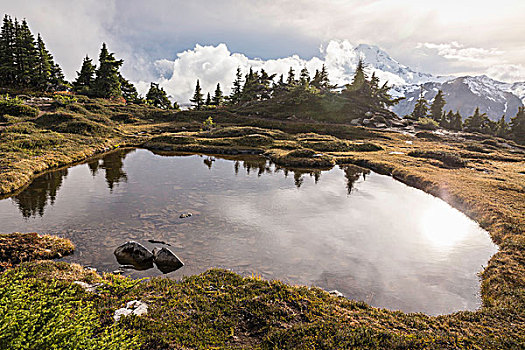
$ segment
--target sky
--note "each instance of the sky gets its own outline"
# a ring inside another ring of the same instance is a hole
[[[41,33],[48,47],[70,80],[74,79],[85,54],[96,59],[102,42],[106,42],[110,50],[125,61],[121,72],[136,84],[141,92],[147,90],[150,81],[158,81],[175,99],[184,100],[192,92],[197,78],[201,79],[204,90],[212,92],[219,81],[227,91],[236,68],[258,67],[280,74],[292,66],[299,69],[305,65],[312,71],[329,61],[337,66],[330,66],[329,73],[345,78],[336,68],[339,63],[348,61],[349,48],[361,43],[377,45],[397,61],[418,71],[440,75],[486,75],[506,82],[525,81],[525,0],[478,1],[464,0],[419,1],[411,0],[279,0],[220,0],[208,1],[148,0],[85,0],[81,1],[61,0],[0,0],[0,8],[12,17],[26,18],[33,32]]]

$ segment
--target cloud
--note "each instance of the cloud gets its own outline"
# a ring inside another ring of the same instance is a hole
[[[494,79],[510,83],[520,81],[520,82],[525,81],[525,66],[518,64],[517,65],[513,64],[501,64],[492,66],[488,69],[486,74]]]
[[[431,50],[436,51],[438,55],[450,60],[465,61],[486,64],[490,62],[495,57],[502,56],[505,52],[496,48],[484,49],[486,48],[467,47],[455,41],[454,42],[437,44],[433,43],[418,43],[416,47],[418,49],[425,48]]]
[[[325,64],[330,79],[333,84],[342,85],[351,81],[355,68],[360,56],[355,46],[346,40],[332,40],[326,45],[320,48],[320,57],[313,57],[309,59],[304,59],[296,55],[275,59],[267,59],[249,58],[241,53],[232,53],[224,43],[215,46],[197,44],[193,49],[178,53],[176,59],[172,61],[166,59],[158,60],[154,63],[159,77],[158,81],[171,97],[181,103],[187,103],[194,91],[197,78],[205,94],[209,91],[212,95],[219,82],[224,93],[230,94],[237,67],[240,67],[244,76],[251,67],[255,70],[263,69],[270,74],[276,74],[276,81],[282,73],[285,79],[291,66],[294,70],[297,78],[302,68],[307,68],[311,76]],[[389,81],[389,84],[405,84],[405,80],[394,74],[380,71],[376,71],[380,81]],[[140,93],[145,94],[149,86],[144,80],[136,83]],[[374,69],[370,68],[370,72]]]

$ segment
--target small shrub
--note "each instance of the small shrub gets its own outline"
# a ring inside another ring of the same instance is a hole
[[[39,110],[33,107],[25,105],[21,99],[15,98],[11,98],[8,95],[0,97],[0,116],[7,115],[18,117],[24,116],[29,117],[34,117],[38,116]],[[8,121],[6,119],[4,122]]]
[[[235,143],[242,146],[254,147],[261,146],[267,146],[273,143],[273,139],[271,137],[264,135],[256,134],[252,134],[254,135],[248,135],[235,139]]]
[[[429,130],[437,130],[439,127],[439,123],[434,120],[430,118],[420,118],[417,122],[416,126],[420,128],[420,129]]]
[[[418,150],[414,151],[408,152],[408,156],[421,158],[425,158],[438,160],[442,162],[446,166],[452,168],[461,168],[466,166],[467,162],[456,155],[448,152],[440,151],[421,151]]]
[[[69,96],[61,94],[58,94],[53,96],[54,102],[56,105],[61,106],[65,106],[73,104],[77,102],[77,98],[72,96]]]
[[[215,126],[215,124],[212,117],[210,115],[203,123],[203,130],[212,130]]]

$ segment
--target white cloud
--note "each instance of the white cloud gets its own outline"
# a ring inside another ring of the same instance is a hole
[[[426,43],[418,43],[416,47],[419,49],[424,48],[435,51],[438,55],[450,60],[465,61],[483,64],[489,63],[496,57],[502,56],[505,52],[496,48],[484,49],[486,48],[466,47],[456,41],[449,43],[442,43],[438,44],[425,42]]]
[[[502,81],[511,83],[515,82],[520,81],[520,82],[525,81],[525,66],[518,64],[517,65],[513,64],[501,64],[492,66],[488,69],[486,74],[494,79]]]

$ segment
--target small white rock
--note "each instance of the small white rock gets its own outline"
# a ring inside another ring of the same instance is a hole
[[[340,292],[337,290],[331,290],[333,291],[329,291],[328,293],[333,296],[340,297],[344,297],[344,294]]]
[[[114,315],[114,319],[117,323],[122,316],[134,315],[139,316],[147,314],[148,306],[147,304],[141,301],[135,300],[134,300],[127,303],[125,308],[121,308],[115,311]]]

